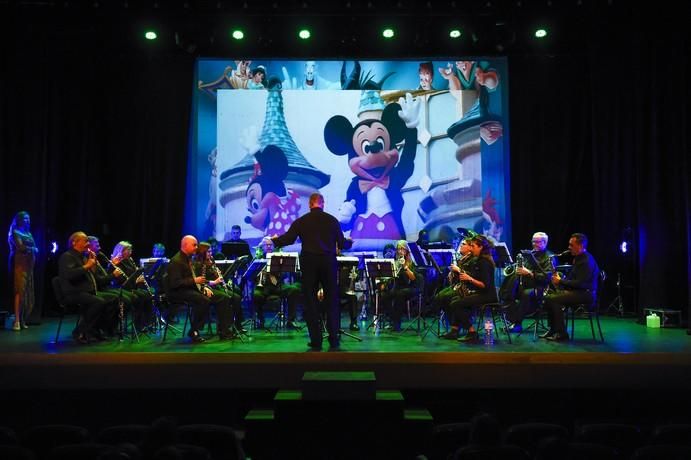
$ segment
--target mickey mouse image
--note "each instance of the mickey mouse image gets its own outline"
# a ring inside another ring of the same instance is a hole
[[[249,182],[246,192],[247,208],[251,215],[244,218],[245,222],[260,230],[264,231],[265,235],[272,235],[278,232],[282,234],[289,229],[290,225],[297,219],[300,206],[299,195],[292,190],[287,190],[283,182],[286,178],[288,173],[288,161],[282,149],[274,145],[267,145],[263,150],[259,150],[254,154],[256,162],[254,168],[254,173]]]
[[[324,137],[327,148],[337,156],[348,155],[348,165],[355,175],[347,191],[345,201],[338,210],[337,216],[345,231],[350,230],[350,237],[354,239],[380,239],[393,240],[405,238],[405,233],[401,218],[402,209],[404,204],[401,189],[414,172],[414,160],[417,148],[417,126],[419,122],[420,103],[408,93],[405,98],[386,106],[381,114],[381,119],[367,118],[353,126],[347,118],[341,115],[332,116],[327,122],[324,129]],[[401,153],[398,149],[397,144],[405,140]],[[363,92],[363,97],[373,97],[368,92]]]

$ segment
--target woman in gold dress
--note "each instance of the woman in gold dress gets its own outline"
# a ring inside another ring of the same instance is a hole
[[[27,328],[26,322],[34,307],[35,298],[34,289],[34,266],[38,250],[30,230],[30,216],[26,211],[16,213],[8,232],[8,242],[10,250],[10,267],[13,273],[14,295],[13,300],[15,319],[12,329],[16,331]]]

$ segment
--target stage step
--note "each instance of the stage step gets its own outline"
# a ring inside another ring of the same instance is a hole
[[[303,400],[308,401],[357,400],[375,400],[376,392],[376,378],[374,372],[368,371],[353,371],[349,372],[341,371],[312,371],[310,372],[305,372],[302,379],[302,384]]]
[[[306,372],[302,378],[303,389],[281,389],[276,392],[272,408],[254,408],[245,416],[246,452],[256,458],[272,458],[281,455],[283,446],[312,446],[315,442],[322,447],[346,444],[348,449],[359,444],[350,445],[352,441],[362,439],[377,439],[377,445],[369,447],[376,458],[398,457],[402,452],[422,452],[431,432],[434,420],[430,412],[424,408],[406,408],[404,395],[398,390],[376,390],[376,375],[372,372]]]

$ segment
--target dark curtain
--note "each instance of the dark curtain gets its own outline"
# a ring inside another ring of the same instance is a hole
[[[615,282],[619,274],[627,310],[641,313],[644,306],[665,306],[685,309],[690,305],[691,263],[691,216],[688,105],[689,101],[688,32],[680,27],[683,16],[655,22],[647,11],[617,18],[596,15],[582,26],[582,40],[556,50],[509,50],[510,74],[511,193],[514,249],[529,247],[531,233],[540,230],[548,232],[552,249],[565,249],[570,233],[580,231],[590,236],[590,250],[609,275],[605,303],[616,295]],[[105,24],[60,23],[47,16],[15,25],[8,17],[2,33],[4,71],[0,72],[1,221],[6,229],[17,210],[31,213],[33,232],[44,250],[37,272],[42,287],[54,270],[54,261],[46,257],[46,244],[56,239],[64,251],[67,235],[78,229],[101,237],[105,253],[122,238],[135,244],[135,257],[149,256],[152,243],[162,240],[173,254],[182,232],[194,58],[183,51],[119,45],[116,26],[106,39],[97,29]],[[629,255],[622,255],[617,248],[628,227],[633,237]],[[8,275],[5,263],[0,274],[5,292]],[[6,260],[7,244],[1,244],[0,255]]]

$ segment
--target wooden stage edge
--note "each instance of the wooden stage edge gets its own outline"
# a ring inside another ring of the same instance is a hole
[[[691,353],[650,353],[580,352],[557,353],[447,352],[400,353],[340,352],[323,351],[295,353],[114,353],[110,352],[75,354],[27,353],[7,353],[0,355],[0,389],[7,389],[173,389],[195,388],[222,389],[261,389],[298,388],[304,371],[375,371],[379,389],[438,389],[471,388],[475,389],[594,388],[691,388]]]

